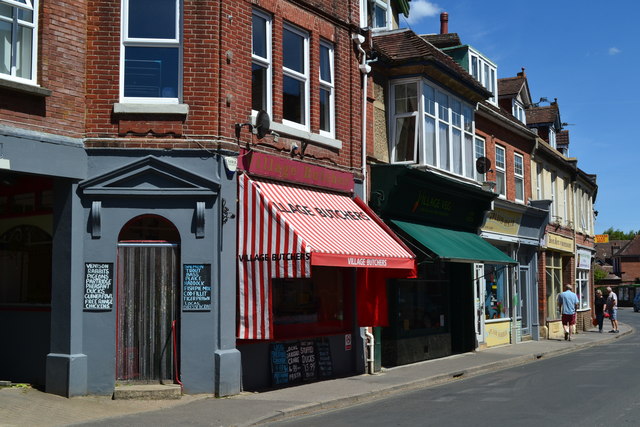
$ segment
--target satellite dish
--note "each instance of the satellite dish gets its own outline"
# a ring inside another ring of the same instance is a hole
[[[258,139],[261,139],[269,133],[270,129],[270,118],[267,112],[263,110],[260,110],[257,115],[256,119],[256,123],[254,127]]]
[[[489,171],[490,171],[491,166],[491,162],[489,158],[482,156],[484,157],[479,157],[476,161],[476,170],[479,174],[483,174]]]

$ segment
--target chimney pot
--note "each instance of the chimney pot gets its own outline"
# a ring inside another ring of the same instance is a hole
[[[441,25],[440,30],[440,34],[448,34],[448,13],[446,12],[442,12],[440,16],[440,21]]]

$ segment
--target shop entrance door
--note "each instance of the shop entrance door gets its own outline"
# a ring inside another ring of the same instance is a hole
[[[530,314],[532,311],[529,306],[531,299],[529,294],[530,292],[530,271],[528,266],[520,266],[517,287],[517,293],[519,301],[516,305],[516,312],[517,320],[521,322],[521,331],[522,335],[530,335],[531,331],[530,327],[531,323]]]
[[[476,338],[478,344],[484,343],[485,339],[485,311],[484,307],[485,301],[485,277],[484,279],[485,272],[483,264],[474,264],[474,319]]]
[[[178,275],[178,245],[165,243],[123,243],[118,245],[118,276],[117,363],[117,380],[148,383],[169,381],[173,383],[174,375],[173,324],[179,313],[177,306],[179,282]]]

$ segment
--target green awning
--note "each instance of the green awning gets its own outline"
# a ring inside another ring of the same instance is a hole
[[[472,263],[472,262],[498,264],[517,264],[517,262],[490,244],[477,235],[472,233],[452,230],[395,220],[390,221],[401,229],[401,230],[444,261]]]

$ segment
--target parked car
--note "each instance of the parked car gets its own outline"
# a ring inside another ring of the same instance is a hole
[[[640,310],[640,293],[637,293],[633,301],[633,306],[634,312],[639,312]]]

